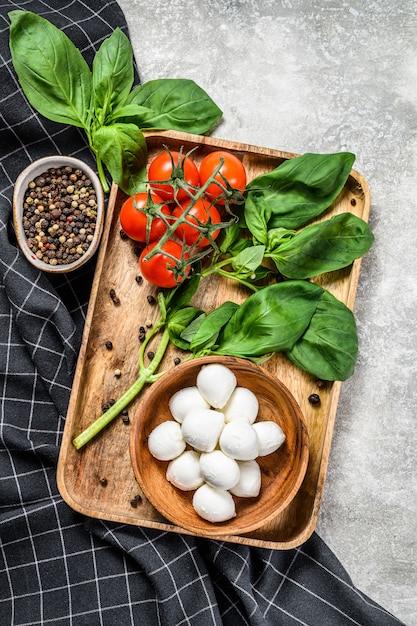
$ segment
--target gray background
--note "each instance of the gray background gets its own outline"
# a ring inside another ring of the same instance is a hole
[[[163,3],[152,0],[118,0],[127,18],[142,82],[157,78],[190,77],[206,90],[224,112],[223,122],[212,134],[217,137],[298,153],[350,150],[356,154],[355,168],[366,178],[371,190],[371,225],[377,241],[363,261],[355,309],[360,341],[360,354],[354,376],[342,385],[324,497],[317,530],[349,572],[356,585],[410,626],[417,626],[417,499],[416,495],[417,321],[417,179],[417,2],[413,0],[277,0],[172,0]]]

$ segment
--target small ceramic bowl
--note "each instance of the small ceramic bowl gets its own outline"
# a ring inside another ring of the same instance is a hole
[[[130,452],[134,473],[144,495],[158,512],[175,525],[201,536],[212,537],[227,535],[238,535],[252,531],[266,524],[278,515],[292,501],[300,487],[306,471],[309,453],[307,428],[299,405],[285,385],[264,369],[246,360],[232,357],[217,357],[209,356],[182,363],[163,376],[148,389],[139,404],[133,420],[130,443]],[[259,402],[259,413],[256,421],[272,420],[280,426],[286,437],[285,442],[273,453],[257,458],[261,471],[261,489],[258,497],[235,497],[236,516],[228,521],[213,523],[200,517],[193,508],[192,501],[194,491],[182,491],[171,484],[166,478],[168,462],[156,460],[151,454],[148,447],[148,438],[152,430],[163,421],[173,419],[168,404],[173,394],[184,387],[195,385],[197,375],[202,366],[210,363],[221,363],[233,371],[237,379],[238,386],[245,387],[254,392]]]
[[[18,243],[27,260],[38,269],[51,273],[66,273],[77,269],[89,260],[95,253],[99,244],[103,228],[104,214],[104,194],[98,176],[85,162],[74,157],[55,155],[41,158],[33,162],[21,172],[17,179],[14,187],[13,204],[13,220]],[[82,170],[90,181],[94,189],[97,203],[94,209],[97,213],[95,222],[96,226],[87,250],[78,258],[70,262],[55,265],[36,257],[36,249],[29,247],[23,224],[24,209],[23,205],[27,194],[29,184],[50,169],[63,168],[67,166],[75,170]]]

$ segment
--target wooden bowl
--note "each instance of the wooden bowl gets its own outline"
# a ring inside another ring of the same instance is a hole
[[[104,193],[97,174],[83,161],[77,158],[63,155],[53,155],[38,159],[25,168],[19,175],[14,185],[13,204],[13,220],[18,244],[28,261],[38,269],[46,272],[59,274],[70,272],[77,269],[89,260],[97,250],[103,229],[104,219]],[[96,226],[93,238],[86,252],[78,259],[66,264],[52,265],[38,258],[29,246],[23,225],[23,203],[30,182],[51,168],[62,168],[67,166],[82,170],[89,178],[95,191],[97,200],[97,209]]]
[[[237,535],[255,530],[277,516],[294,498],[303,480],[307,466],[309,453],[307,428],[299,406],[286,386],[267,371],[247,360],[231,357],[217,357],[209,356],[185,362],[175,367],[151,386],[140,401],[133,422],[130,441],[130,452],[134,473],[143,493],[157,511],[174,524],[197,535],[210,537],[226,535]],[[220,523],[211,523],[201,518],[195,511],[192,505],[193,492],[182,491],[173,486],[166,478],[167,462],[157,460],[150,453],[147,442],[150,433],[161,422],[172,419],[168,404],[171,397],[179,389],[196,384],[196,377],[202,366],[211,363],[221,363],[233,371],[237,379],[238,386],[246,387],[255,393],[259,402],[259,413],[256,421],[271,420],[279,424],[286,436],[286,440],[278,450],[266,456],[257,458],[261,471],[261,491],[257,498],[244,498],[234,497],[236,508],[236,518]]]

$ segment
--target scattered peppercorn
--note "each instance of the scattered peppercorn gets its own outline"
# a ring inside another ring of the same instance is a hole
[[[181,361],[182,360],[178,357],[177,356],[174,360],[174,365],[179,365]]]
[[[104,403],[101,408],[103,413],[107,411],[110,407],[111,406],[107,403]]]
[[[115,305],[119,305],[120,304],[120,300],[116,294],[115,290],[112,287],[109,291],[109,295],[111,299]]]
[[[120,229],[120,235],[121,239],[125,240],[129,238],[128,237],[124,230],[122,229]]]
[[[146,337],[146,334],[144,333],[139,333],[139,340],[141,343],[145,341]]]
[[[129,424],[130,422],[129,416],[128,415],[124,415],[122,418],[123,423],[125,424]]]
[[[128,415],[128,409],[124,408],[121,412],[121,413],[123,416]]]
[[[156,300],[154,296],[152,295],[148,295],[147,298],[148,303],[152,305],[155,304]]]
[[[133,508],[136,508],[138,504],[139,504],[142,502],[142,498],[139,494],[132,498],[130,502],[130,503]]]
[[[315,405],[320,403],[320,396],[316,393],[314,393],[310,395],[308,399],[311,404]]]
[[[104,476],[99,478],[99,481],[102,486],[107,486],[108,482],[106,476],[105,478]]]
[[[352,206],[356,206],[356,199],[352,198],[350,202]]]
[[[120,369],[116,369],[114,372],[114,376],[117,378],[120,378],[121,374],[121,370]]]
[[[145,325],[147,328],[151,328],[152,326],[153,325],[151,320],[147,320],[145,323]]]
[[[107,341],[105,344],[105,346],[108,350],[112,350],[113,349],[113,345],[111,341]]]
[[[153,351],[148,351],[147,355],[150,360],[154,358],[155,354]]]
[[[134,254],[138,257],[141,255],[142,250],[143,249],[137,246],[136,245],[133,249]]]
[[[26,190],[23,206],[23,227],[27,240],[28,247],[37,258],[52,266],[69,264],[81,258],[88,250],[94,238],[98,208],[96,193],[90,179],[82,170],[68,166],[60,168],[51,168],[30,181]]]
[[[141,275],[137,275],[135,278],[135,280],[139,285],[143,283],[143,277]]]
[[[116,402],[117,401],[113,398],[111,398],[108,403],[109,403],[110,406],[113,406]]]
[[[140,326],[139,331],[141,333],[146,333],[146,330],[144,326]]]

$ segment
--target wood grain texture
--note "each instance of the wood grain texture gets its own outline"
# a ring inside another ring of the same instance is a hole
[[[139,285],[135,280],[139,270],[135,244],[120,237],[119,210],[126,196],[114,185],[110,196],[105,225],[99,252],[84,333],[70,400],[57,470],[58,487],[63,498],[74,509],[91,517],[188,534],[194,534],[174,525],[158,513],[141,491],[133,471],[129,448],[131,426],[118,417],[94,440],[77,452],[71,440],[100,415],[102,404],[113,398],[117,399],[136,379],[139,327],[158,318],[158,308],[148,302],[147,296],[156,294],[157,290],[146,283]],[[221,535],[228,541],[276,549],[290,549],[306,541],[315,529],[319,512],[340,391],[341,382],[322,383],[293,365],[279,353],[261,366],[283,382],[297,400],[305,419],[309,436],[309,462],[303,482],[292,502],[272,520],[255,530],[241,535]],[[224,140],[166,131],[146,134],[150,159],[167,146],[173,150],[183,146],[185,152],[196,146],[193,156],[197,162],[211,150],[224,148],[233,152],[244,162],[249,180],[298,155]],[[361,175],[352,171],[342,192],[320,219],[348,211],[367,221],[370,208],[370,196],[367,184]],[[193,299],[193,305],[202,307],[208,312],[227,299],[241,302],[246,295],[239,285],[210,276]],[[361,263],[360,258],[347,268],[321,276],[316,281],[353,309]],[[160,370],[174,367],[174,357],[184,357],[171,345]],[[311,393],[319,393],[320,403],[314,406],[307,400]],[[121,301],[117,307],[108,294],[113,288]],[[131,422],[139,402],[139,397],[129,407]],[[142,501],[132,507],[131,502],[138,494]],[[113,343],[113,350],[106,349],[106,340]],[[114,374],[117,368],[122,372],[118,379]]]

